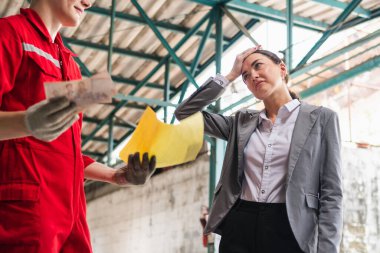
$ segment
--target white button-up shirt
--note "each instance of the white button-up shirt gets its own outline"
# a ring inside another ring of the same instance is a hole
[[[288,163],[291,140],[295,123],[299,113],[300,104],[299,100],[295,99],[282,106],[279,110],[274,124],[268,119],[264,110],[260,113],[258,126],[251,136],[244,150],[244,175],[242,189],[241,199],[258,202],[275,203],[285,203],[285,186],[288,169]]]

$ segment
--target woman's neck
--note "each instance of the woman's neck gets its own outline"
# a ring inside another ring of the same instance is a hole
[[[292,98],[287,90],[285,92],[281,92],[277,94],[275,94],[267,99],[266,99],[263,101],[265,106],[266,112],[267,117],[274,123],[275,120],[277,116],[279,110],[282,106],[286,104],[292,100]]]

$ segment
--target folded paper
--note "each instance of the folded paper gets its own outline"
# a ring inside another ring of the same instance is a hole
[[[56,97],[65,96],[71,101],[75,102],[79,107],[84,108],[97,103],[111,103],[113,95],[116,93],[115,86],[109,74],[105,72],[94,75],[90,78],[85,78],[81,80],[76,80],[56,82],[45,82],[44,85],[45,90],[46,98],[49,99]]]
[[[145,111],[141,119],[130,140],[122,150],[119,155],[123,161],[128,162],[128,156],[137,152],[141,154],[148,152],[150,157],[154,155],[156,156],[156,167],[161,168],[180,164],[194,160],[199,152],[203,144],[204,124],[202,114],[199,112],[183,120],[177,125],[172,125],[166,124],[158,120],[154,111],[149,106]]]

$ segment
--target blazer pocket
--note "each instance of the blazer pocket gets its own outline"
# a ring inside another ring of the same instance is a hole
[[[305,195],[306,199],[306,203],[308,207],[313,209],[318,210],[319,206],[319,200],[317,196],[318,195],[311,194],[307,194]]]

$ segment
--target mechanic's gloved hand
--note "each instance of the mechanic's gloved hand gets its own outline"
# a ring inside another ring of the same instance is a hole
[[[45,100],[33,105],[26,110],[26,114],[25,119],[26,126],[31,135],[36,138],[45,141],[51,141],[55,139],[59,136],[71,126],[75,121],[79,119],[77,112],[77,107],[74,103],[70,101],[65,97],[59,97],[48,100]]]
[[[154,155],[149,162],[148,153],[143,154],[142,162],[140,162],[140,156],[138,152],[133,155],[129,155],[128,164],[118,169],[117,170],[114,176],[114,181],[117,185],[124,186],[131,184],[136,185],[143,185],[151,177],[155,170],[156,162],[156,158]]]

